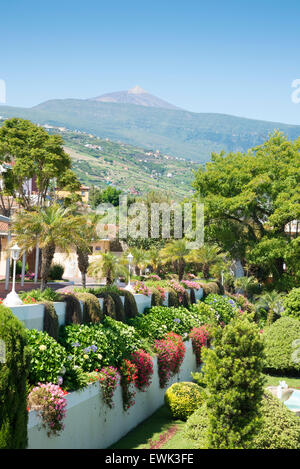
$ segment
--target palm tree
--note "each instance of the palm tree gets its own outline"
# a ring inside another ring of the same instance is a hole
[[[274,314],[279,316],[283,310],[283,299],[285,295],[274,290],[274,291],[267,292],[263,294],[256,297],[257,301],[255,304],[256,310],[263,309],[268,310],[267,324],[270,325],[273,321]]]
[[[148,258],[145,250],[143,249],[134,247],[130,251],[133,257],[133,263],[138,270],[138,275],[141,275],[142,272],[146,267],[148,263]]]
[[[240,277],[236,278],[234,283],[235,285],[235,287],[242,289],[246,298],[248,298],[252,287],[256,285],[257,285],[257,281],[255,277],[253,276],[248,276],[250,277],[244,276],[242,277]]]
[[[219,247],[214,244],[204,244],[201,248],[193,250],[190,253],[187,257],[187,261],[195,264],[199,266],[203,273],[204,278],[207,280],[210,276],[210,271],[211,267],[223,264],[225,270],[226,266],[226,254],[221,252]]]
[[[82,217],[73,215],[73,207],[64,208],[56,204],[46,207],[36,208],[31,211],[17,212],[13,220],[12,227],[12,231],[14,232],[16,241],[24,252],[33,250],[38,243],[42,253],[41,258],[41,290],[44,290],[47,282],[52,261],[57,247],[67,253],[73,248],[78,245],[84,246],[86,242],[82,234],[82,228],[84,221]]]
[[[179,281],[181,281],[183,277],[186,260],[189,253],[190,252],[187,246],[185,239],[179,239],[177,240],[173,240],[167,243],[164,248],[161,249],[160,254],[161,260],[163,264],[170,262],[172,262],[178,274]]]
[[[107,253],[100,253],[99,258],[91,263],[88,269],[88,275],[99,279],[105,277],[107,285],[111,285],[116,278],[120,276],[124,276],[127,278],[128,274],[128,270],[124,264],[114,255],[109,252]]]
[[[153,271],[157,273],[161,265],[160,253],[160,249],[156,248],[157,247],[152,247],[148,252],[147,250],[148,265],[150,265],[152,267]]]
[[[86,275],[88,270],[89,264],[89,255],[91,254],[90,243],[97,239],[97,224],[100,218],[99,214],[91,213],[86,215],[82,214],[81,216],[84,218],[83,233],[82,233],[85,241],[84,245],[80,244],[76,246],[77,257],[78,267],[81,273],[82,281],[82,285],[85,289],[86,285]]]

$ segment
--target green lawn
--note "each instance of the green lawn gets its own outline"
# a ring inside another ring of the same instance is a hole
[[[150,449],[149,440],[158,441],[160,437],[167,434],[170,429],[177,430],[170,440],[167,441],[165,445],[160,447],[164,449],[189,449],[188,443],[181,434],[185,423],[179,420],[172,420],[168,410],[164,405],[151,416],[135,428],[115,444],[110,447],[113,449]],[[174,429],[175,425],[177,429]]]
[[[268,374],[265,375],[266,379],[266,386],[277,386],[279,385],[279,381],[285,381],[288,385],[289,387],[300,388],[300,377],[296,377],[276,376],[266,375]]]

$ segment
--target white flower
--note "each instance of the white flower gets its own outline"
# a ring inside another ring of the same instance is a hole
[[[40,351],[44,351],[48,348],[44,345],[40,345],[39,348]]]
[[[101,354],[98,354],[97,356],[100,361],[102,358],[103,358]]]

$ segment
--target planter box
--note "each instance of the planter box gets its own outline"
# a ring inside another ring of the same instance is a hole
[[[203,296],[203,289],[201,288],[198,290],[195,289],[194,291],[195,293],[195,297],[196,301],[200,300]]]
[[[169,292],[165,292],[165,300],[163,301],[163,305],[166,306],[168,306],[169,296]]]
[[[14,315],[24,324],[26,328],[31,329],[36,329],[43,332],[44,309],[44,304],[29,304],[27,305],[23,305],[12,307],[10,308]]]
[[[140,294],[134,294],[134,296],[139,314],[143,314],[145,308],[150,308],[151,306],[151,295],[149,296],[144,295]]]
[[[67,303],[62,302],[53,302],[56,313],[58,317],[59,326],[65,325],[66,304]]]
[[[192,351],[192,345],[190,341],[185,343],[186,347],[185,357],[179,373],[172,378],[164,390],[159,387],[159,379],[157,369],[157,358],[153,359],[154,371],[151,384],[145,393],[136,390],[135,405],[125,413],[123,409],[121,389],[119,385],[114,394],[114,406],[112,410],[101,400],[101,390],[98,383],[94,383],[83,390],[71,393],[67,396],[67,409],[65,421],[65,430],[58,436],[48,438],[46,430],[41,428],[39,419],[34,411],[29,413],[28,432],[28,449],[103,449],[108,447],[124,436],[132,429],[151,415],[163,404],[165,391],[172,383],[180,381],[192,381],[191,372],[197,371],[195,356]]]

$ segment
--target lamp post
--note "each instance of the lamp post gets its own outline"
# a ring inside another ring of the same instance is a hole
[[[12,287],[12,291],[8,294],[3,302],[4,305],[9,307],[14,306],[22,305],[23,303],[21,299],[19,297],[15,290],[16,265],[16,263],[19,258],[21,250],[17,244],[15,244],[11,249],[10,247],[11,255],[11,256],[13,260],[13,266]]]
[[[133,258],[133,256],[130,252],[127,257],[128,261],[128,269],[129,271],[128,284],[126,288],[129,290],[131,289],[130,278],[131,269],[131,265]]]

